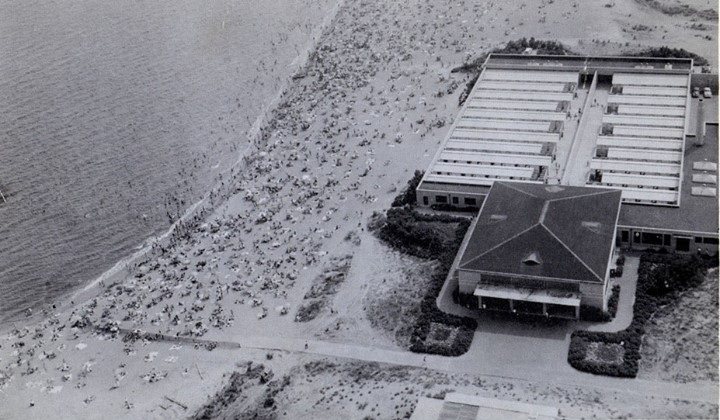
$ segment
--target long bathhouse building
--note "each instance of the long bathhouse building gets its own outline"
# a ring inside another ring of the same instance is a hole
[[[462,293],[477,296],[479,307],[495,307],[569,317],[577,315],[580,304],[606,310],[608,290],[607,283],[614,249],[664,248],[675,252],[718,252],[718,225],[717,176],[718,130],[716,113],[703,108],[717,111],[717,99],[692,98],[692,60],[667,58],[554,56],[491,54],[462,108],[417,187],[418,206],[480,207],[453,269]],[[592,250],[573,237],[594,242]],[[606,215],[596,214],[595,209],[615,209]],[[602,268],[598,259],[587,260],[597,254],[603,254]],[[578,275],[582,266],[594,276]],[[528,213],[519,213],[512,208],[526,209]]]

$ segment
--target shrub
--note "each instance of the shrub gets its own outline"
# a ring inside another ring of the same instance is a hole
[[[480,210],[478,207],[468,206],[459,206],[445,203],[443,204],[435,204],[431,205],[432,210],[443,211],[465,212],[472,213],[476,213]]]
[[[417,199],[416,189],[420,182],[425,172],[418,170],[416,170],[413,177],[408,181],[407,185],[399,195],[395,197],[391,205],[393,207],[398,207],[406,205],[414,205]]]
[[[649,57],[674,58],[691,58],[694,60],[694,64],[698,66],[705,66],[709,64],[705,58],[681,48],[671,48],[667,46],[661,46],[663,47],[649,48],[628,56]]]
[[[467,218],[447,215],[421,214],[408,207],[395,207],[387,210],[385,224],[376,231],[379,238],[394,248],[406,253],[423,258],[435,259],[440,263],[432,274],[430,284],[420,304],[420,312],[413,327],[410,350],[414,352],[457,356],[465,353],[469,349],[477,324],[476,320],[444,313],[437,308],[435,301],[443,285],[470,223]],[[425,342],[432,323],[438,323],[458,330],[452,343]],[[447,228],[442,229],[436,225],[457,224],[449,238]]]
[[[701,283],[708,268],[717,265],[717,258],[703,258],[685,255],[647,252],[642,255],[638,271],[638,278],[635,303],[633,309],[633,318],[629,327],[619,332],[611,333],[581,330],[572,332],[568,358],[569,364],[579,370],[596,374],[623,377],[637,377],[642,339],[645,332],[645,325],[660,306],[670,303],[678,297],[679,293]],[[624,351],[623,363],[619,365],[587,361],[587,349],[590,342],[614,343],[623,345]],[[611,297],[608,305],[617,309],[617,302]]]

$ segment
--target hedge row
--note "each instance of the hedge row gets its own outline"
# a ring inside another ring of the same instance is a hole
[[[441,203],[439,204],[434,204],[430,206],[433,210],[443,211],[465,212],[470,213],[476,213],[480,210],[478,207],[470,206],[459,206],[446,203]]]
[[[580,319],[585,321],[598,322],[609,322],[615,317],[619,300],[620,286],[615,284],[612,289],[612,293],[608,301],[608,311],[606,312],[601,309],[591,306],[581,305],[580,310]]]
[[[623,377],[637,377],[640,356],[640,349],[647,322],[660,307],[675,300],[681,292],[698,285],[703,281],[705,273],[709,267],[717,265],[717,256],[704,258],[694,255],[690,256],[677,254],[646,253],[641,256],[638,274],[636,298],[633,310],[633,318],[629,327],[625,330],[613,333],[588,331],[584,330],[573,332],[568,355],[569,364],[579,370],[596,374]],[[593,342],[599,342],[609,344],[615,343],[623,345],[624,355],[622,364],[610,364],[593,362],[586,360],[588,345]]]
[[[415,211],[408,207],[389,209],[386,213],[386,221],[377,231],[378,237],[392,247],[402,252],[422,258],[439,260],[439,264],[431,277],[430,286],[421,302],[420,313],[413,328],[410,350],[419,353],[439,354],[447,356],[457,356],[465,353],[470,347],[477,323],[474,319],[450,315],[439,310],[436,305],[436,298],[439,294],[460,245],[470,224],[466,218],[448,215],[424,214]],[[459,329],[453,342],[440,345],[435,343],[427,344],[426,339],[433,322]],[[437,228],[432,228],[431,223],[455,223],[454,238],[449,242]]]
[[[694,53],[693,53],[681,48],[671,48],[667,46],[663,46],[661,47],[649,48],[630,55],[630,56],[649,57],[674,58],[693,58],[695,66],[705,66],[709,64],[707,59]]]
[[[459,235],[460,242],[471,222],[465,218],[442,214],[425,214],[419,213],[407,207],[396,207],[387,210],[385,223],[377,231],[378,237],[397,250],[420,258],[441,260],[449,258],[451,263],[455,253],[450,253],[449,248],[453,247]],[[447,237],[435,227],[432,223],[454,223],[458,225],[455,232],[455,237],[453,241],[448,241]],[[460,248],[458,243],[455,249]]]

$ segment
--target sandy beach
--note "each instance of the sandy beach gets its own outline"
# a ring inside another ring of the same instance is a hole
[[[367,0],[342,4],[300,70],[286,82],[266,117],[257,122],[257,134],[234,170],[224,174],[208,197],[147,251],[97,281],[38,322],[5,326],[7,333],[0,341],[0,418],[167,418],[192,416],[233,378],[241,392],[214,414],[228,417],[291,418],[407,418],[419,397],[456,391],[556,406],[568,417],[717,417],[718,406],[711,394],[694,392],[717,386],[702,376],[683,383],[650,373],[636,381],[593,381],[590,375],[569,372],[552,386],[542,377],[555,368],[547,365],[536,373],[504,377],[491,366],[463,369],[473,361],[408,353],[405,328],[418,296],[408,293],[424,286],[432,264],[398,254],[380,243],[366,228],[372,212],[385,210],[415,171],[428,164],[458,110],[458,98],[471,75],[450,70],[510,40],[527,37],[560,41],[577,53],[616,55],[659,45],[685,48],[707,58],[717,70],[717,39],[687,38],[688,26],[699,20],[708,28],[697,33],[714,36],[718,22],[691,15],[671,15],[640,2],[584,2],[557,0],[524,3],[408,0],[396,2]],[[312,320],[298,322],[298,313],[314,304]],[[650,30],[632,29],[636,24],[654,22]]]

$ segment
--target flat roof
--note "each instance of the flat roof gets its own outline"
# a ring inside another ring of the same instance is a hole
[[[581,70],[586,69],[590,72],[598,70],[607,70],[629,72],[638,72],[651,70],[655,72],[672,74],[677,73],[690,73],[692,69],[692,59],[678,58],[638,57],[620,57],[616,56],[606,57],[600,56],[560,55],[527,55],[491,53],[485,63],[485,67],[496,68],[512,68],[519,65],[526,67],[531,66],[540,66],[544,69],[573,70]]]
[[[486,195],[490,189],[490,186],[482,185],[470,185],[453,183],[431,182],[424,180],[418,185],[417,190],[424,191],[428,191],[448,193],[457,193],[477,195]]]
[[[415,420],[528,420],[550,420],[558,418],[559,412],[558,408],[520,402],[455,393],[448,393],[443,400],[432,398],[423,397],[419,399],[410,419]]]
[[[692,187],[708,187],[717,190],[717,184],[706,184],[693,182],[693,175],[700,174],[710,174],[717,175],[717,171],[694,170],[695,162],[718,162],[718,125],[707,125],[707,132],[704,146],[700,147],[694,146],[695,138],[687,137],[685,145],[680,207],[665,207],[626,203],[622,204],[618,226],[683,232],[718,235],[718,197],[712,197],[692,195]]]

